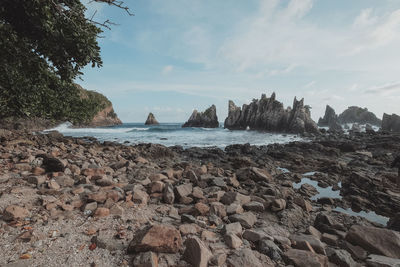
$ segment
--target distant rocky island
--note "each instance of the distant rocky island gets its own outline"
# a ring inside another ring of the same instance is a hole
[[[196,110],[194,110],[188,121],[183,124],[182,128],[189,127],[195,127],[214,128],[218,128],[219,124],[218,119],[216,113],[216,107],[217,106],[213,105],[207,109],[203,112],[199,112]]]
[[[298,133],[319,133],[318,126],[311,118],[310,107],[304,104],[304,98],[299,101],[295,98],[293,102],[293,107],[285,109],[282,103],[277,100],[274,92],[269,99],[265,94],[262,95],[260,100],[255,99],[248,105],[244,104],[242,108],[236,106],[233,101],[229,101],[229,107],[228,116],[225,121],[224,127],[231,130],[244,130],[249,128],[251,130],[258,130],[275,132]]]
[[[323,127],[329,127],[329,130],[335,132],[340,131],[344,131],[341,125],[349,123],[360,124],[366,124],[370,129],[371,125],[380,127],[383,121],[376,117],[376,115],[368,110],[367,108],[363,108],[355,106],[352,106],[348,108],[339,115],[336,114],[334,109],[327,104],[324,117],[320,118],[318,122],[318,126]],[[353,130],[358,128],[354,125],[353,125]]]
[[[146,120],[145,125],[159,125],[159,123],[156,119],[153,113],[150,112]]]

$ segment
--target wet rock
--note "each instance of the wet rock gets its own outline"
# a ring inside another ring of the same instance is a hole
[[[26,209],[22,207],[15,205],[10,205],[4,210],[3,214],[3,218],[5,221],[20,220],[24,219],[29,216],[29,211]]]
[[[254,167],[249,167],[251,168],[243,168],[237,171],[237,177],[239,181],[245,181],[249,179],[250,179],[257,182],[272,182],[273,178],[272,176],[267,170]]]
[[[256,223],[257,219],[256,215],[255,215],[251,212],[247,212],[240,214],[236,214],[229,216],[229,220],[232,222],[238,222],[245,228],[251,228]]]
[[[285,258],[287,262],[293,264],[298,267],[308,267],[312,266],[319,267],[328,267],[328,259],[326,256],[313,253],[309,251],[294,249],[289,249],[288,251],[284,253]]]
[[[182,239],[180,234],[178,230],[174,227],[170,225],[155,225],[148,228],[143,229],[137,233],[129,245],[128,250],[129,253],[142,252],[151,251],[155,252],[168,253],[177,253],[181,249],[182,245]]]
[[[195,267],[207,267],[209,259],[213,256],[211,252],[199,238],[195,237],[191,237],[186,240],[185,243],[186,248],[184,253],[183,255],[183,259],[191,264]]]
[[[236,235],[231,233],[230,234],[226,234],[224,237],[225,242],[228,246],[229,247],[233,249],[239,248],[243,244],[242,240]]]
[[[346,236],[346,240],[351,243],[359,246],[371,253],[383,255],[389,257],[396,258],[400,258],[400,233],[391,230],[373,227],[365,226],[355,225],[351,227]]]
[[[132,264],[133,264],[134,267],[158,267],[158,256],[154,253],[150,251],[148,252],[141,253],[136,256],[135,257]]]

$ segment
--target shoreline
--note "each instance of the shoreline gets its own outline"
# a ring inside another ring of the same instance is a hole
[[[367,255],[378,253],[365,246],[359,232],[368,230],[378,242],[380,234],[385,231],[385,238],[396,238],[399,234],[373,222],[334,211],[335,207],[376,212],[391,219],[389,226],[398,227],[399,218],[393,219],[400,208],[400,194],[393,189],[397,171],[388,167],[394,155],[400,148],[400,135],[383,133],[319,136],[308,142],[296,142],[263,146],[231,145],[224,149],[191,147],[185,149],[178,146],[167,147],[156,144],[127,145],[107,141],[102,143],[92,138],[88,143],[82,138],[65,137],[57,132],[35,135],[21,131],[1,131],[0,136],[0,227],[0,265],[5,266],[13,262],[33,266],[62,264],[66,265],[127,266],[134,262],[150,262],[156,258],[160,266],[184,266],[202,264],[202,258],[208,259],[210,266],[283,266],[296,263],[296,258],[303,257],[309,262],[331,262],[339,265],[337,258],[343,253],[350,255],[349,262],[365,263],[367,259],[356,257],[350,246],[359,246]],[[310,200],[316,194],[314,186],[305,186],[295,189],[292,185],[301,181],[306,172],[317,172],[308,177],[322,188],[335,187],[341,182],[341,199],[325,197]],[[400,257],[392,250],[400,247],[400,239],[393,242],[399,247],[383,247],[378,250],[381,255],[391,258]],[[152,228],[174,234],[174,240],[151,235]],[[188,254],[202,256],[188,258]]]

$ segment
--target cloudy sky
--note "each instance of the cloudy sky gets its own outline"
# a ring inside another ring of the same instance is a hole
[[[110,31],[105,31],[100,41],[104,66],[100,69],[85,68],[83,81],[79,81],[85,88],[103,93],[113,102],[115,110],[124,122],[144,122],[149,112],[153,112],[160,122],[184,122],[194,109],[203,110],[212,104],[216,104],[219,120],[223,121],[227,114],[229,98],[239,106],[260,97],[262,93],[270,94],[276,91],[277,99],[290,106],[294,97],[305,98],[305,103],[312,106],[312,115],[315,120],[324,113],[326,104],[330,104],[338,113],[352,105],[366,107],[381,117],[383,113],[400,113],[400,0],[196,0],[125,0],[135,14],[132,18],[119,9],[91,3],[88,12],[98,9],[95,18],[100,21],[108,18],[119,24]]]

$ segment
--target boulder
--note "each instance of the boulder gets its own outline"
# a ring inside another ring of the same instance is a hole
[[[3,214],[3,218],[5,221],[20,220],[24,219],[29,216],[29,211],[26,209],[22,207],[15,205],[10,205],[4,210]]]
[[[211,252],[208,248],[199,238],[195,237],[192,237],[187,239],[184,243],[186,247],[185,251],[183,255],[183,259],[191,264],[192,266],[197,267],[207,267],[209,259],[213,256]]]
[[[159,125],[159,123],[155,118],[154,114],[150,112],[145,123],[145,125]]]
[[[133,239],[129,245],[128,250],[129,253],[141,252],[145,252],[149,251],[165,253],[177,253],[182,247],[182,239],[179,231],[174,227],[170,225],[152,225],[154,226],[147,227],[138,232]]]
[[[375,114],[371,112],[366,108],[362,108],[355,106],[351,106],[340,114],[338,117],[339,123],[343,124],[347,123],[351,123],[366,124],[368,123],[372,125],[381,126],[382,122],[381,120],[377,118]]]
[[[251,212],[247,212],[240,214],[236,214],[229,216],[229,220],[232,222],[238,222],[245,228],[250,228],[256,223],[257,219],[256,215],[255,215]]]
[[[395,231],[375,227],[367,226],[354,225],[350,229],[345,238],[349,242],[353,244],[361,247],[371,253],[385,256],[400,259],[400,233]]]
[[[248,105],[244,104],[242,108],[236,106],[233,101],[229,101],[229,105],[228,116],[225,121],[224,126],[225,128],[233,130],[245,130],[249,128],[251,130],[257,130],[277,132],[298,133],[319,133],[317,125],[311,118],[310,107],[304,104],[304,99],[299,101],[295,98],[293,103],[293,107],[291,108],[284,109],[283,104],[275,99],[275,93],[273,93],[269,99],[263,94],[260,100],[255,99]]]
[[[327,256],[316,254],[309,251],[294,249],[289,249],[284,255],[287,262],[293,264],[297,267],[328,267],[328,260]]]
[[[388,257],[372,254],[370,254],[366,260],[367,266],[372,267],[400,267],[400,260]]]
[[[216,113],[216,107],[214,104],[203,112],[199,112],[195,109],[189,119],[182,127],[193,127],[214,128],[218,128],[219,124],[218,119]]]
[[[266,261],[267,262],[261,262],[259,258],[256,255],[257,252],[252,250],[248,248],[245,248],[238,251],[235,251],[228,257],[227,262],[227,266],[230,267],[258,267],[262,266],[266,267],[270,267],[274,266],[274,265],[268,257]]]
[[[400,132],[400,116],[393,114],[391,115],[384,113],[383,117],[381,130],[383,131],[396,132]]]

